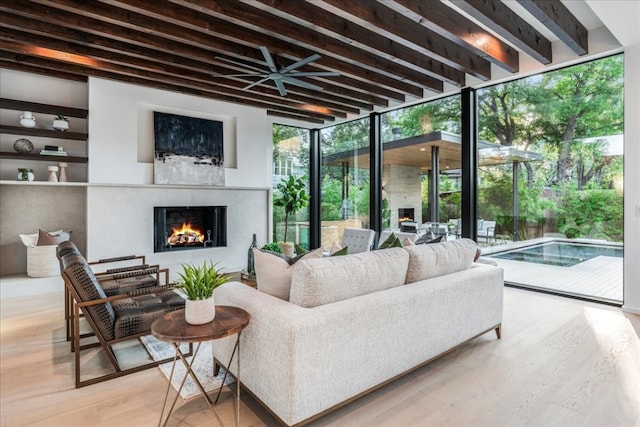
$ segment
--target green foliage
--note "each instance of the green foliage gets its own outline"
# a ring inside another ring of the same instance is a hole
[[[202,300],[210,298],[216,288],[229,281],[231,274],[223,274],[216,268],[218,264],[213,262],[207,263],[206,260],[202,266],[197,266],[182,264],[183,271],[179,275],[180,279],[177,284],[176,288],[183,290],[189,300]]]
[[[613,241],[623,241],[623,199],[621,194],[614,190],[608,190],[596,189],[579,191],[574,183],[563,188],[560,203],[558,228],[570,238],[585,237],[599,239],[605,239]]]
[[[383,229],[387,229],[391,227],[390,226],[391,211],[389,207],[389,202],[386,198],[382,200],[382,213],[381,211],[382,227]]]
[[[282,252],[282,250],[280,246],[275,242],[271,242],[266,244],[261,247],[261,250],[279,253],[281,254]]]
[[[285,222],[284,241],[287,242],[288,221],[290,215],[294,215],[301,209],[307,206],[310,198],[306,191],[306,177],[297,178],[291,174],[288,179],[284,178],[281,181],[276,187],[277,193],[274,198],[273,202],[274,206],[283,207],[285,212]]]

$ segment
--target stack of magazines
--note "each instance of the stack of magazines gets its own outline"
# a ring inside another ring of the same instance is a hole
[[[49,145],[45,145],[44,150],[43,148],[40,152],[41,155],[63,156],[68,156],[67,152],[64,151],[63,147],[53,146]]]

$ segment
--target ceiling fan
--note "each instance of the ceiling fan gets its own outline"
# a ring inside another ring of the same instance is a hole
[[[255,70],[253,73],[246,73],[222,75],[215,75],[219,77],[259,77],[260,79],[241,89],[246,90],[270,80],[273,81],[281,96],[286,96],[287,94],[284,83],[287,83],[312,90],[321,91],[322,87],[299,79],[299,77],[318,77],[339,76],[341,73],[325,71],[312,72],[294,71],[297,69],[322,57],[317,53],[305,58],[285,67],[279,68],[269,50],[264,46],[259,46],[268,68],[267,70],[226,58],[220,57],[217,58],[247,68]]]

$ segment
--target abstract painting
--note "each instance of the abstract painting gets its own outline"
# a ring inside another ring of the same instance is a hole
[[[154,184],[176,184],[221,186],[225,183],[224,166],[223,123],[219,121],[178,115],[160,112],[154,112],[154,133],[155,145],[154,168]]]

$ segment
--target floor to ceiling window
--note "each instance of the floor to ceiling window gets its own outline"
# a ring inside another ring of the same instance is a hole
[[[391,111],[382,115],[382,133],[383,137],[382,160],[383,167],[382,184],[382,223],[383,230],[393,230],[416,231],[421,234],[425,232],[449,238],[455,238],[459,228],[461,194],[460,189],[461,158],[460,141],[460,99],[457,95],[402,109]]]
[[[274,124],[272,129],[273,135],[273,168],[272,172],[273,198],[278,197],[277,185],[291,176],[302,179],[308,183],[309,171],[309,129]],[[285,224],[285,212],[283,207],[273,206],[273,242],[285,241],[285,227],[287,232],[286,240],[296,243],[309,249],[309,206],[305,207],[288,218],[287,224]]]
[[[617,303],[622,301],[623,205],[623,55],[617,55],[478,90],[479,123],[478,216],[478,240],[484,246],[483,253],[492,256],[505,270],[505,280],[514,284]],[[484,141],[498,146],[483,146]]]
[[[321,246],[326,250],[330,250],[332,243],[341,244],[344,228],[369,228],[370,190],[369,117],[321,129],[320,136],[321,164],[320,170],[321,178]]]

